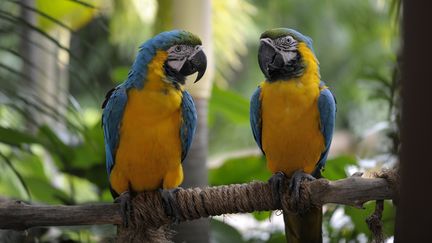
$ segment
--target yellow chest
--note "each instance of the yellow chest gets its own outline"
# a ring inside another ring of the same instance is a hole
[[[120,140],[116,154],[115,165],[110,176],[111,186],[119,193],[126,190],[129,184],[136,191],[153,190],[161,187],[167,174],[173,171],[178,172],[181,167],[181,147],[180,132],[181,113],[180,108],[181,106],[182,94],[180,90],[176,89],[170,84],[163,81],[163,72],[159,72],[157,68],[151,66],[153,62],[149,67],[148,77],[142,89],[130,89],[128,92],[128,100],[125,109],[120,129]],[[177,173],[173,187],[178,186],[181,182],[182,176]]]
[[[281,81],[272,83],[266,82],[262,84],[261,98],[262,104],[262,144],[267,160],[269,169],[273,172],[281,171],[288,175],[290,175],[297,170],[302,169],[307,173],[311,173],[314,169],[324,148],[324,139],[319,128],[319,112],[317,102],[319,94],[318,82],[305,83],[296,81]]]

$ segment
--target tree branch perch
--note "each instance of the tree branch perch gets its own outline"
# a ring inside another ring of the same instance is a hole
[[[206,217],[232,213],[249,213],[255,211],[264,211],[281,209],[274,206],[278,204],[272,196],[271,188],[268,183],[254,181],[246,184],[202,188],[180,189],[177,194],[177,200],[182,217],[180,221],[191,220]],[[0,229],[9,229],[22,230],[37,226],[93,225],[102,224],[122,224],[119,204],[102,204],[67,206],[30,205],[19,201],[0,201]],[[318,206],[328,203],[343,204],[357,207],[361,207],[363,203],[372,200],[395,199],[396,190],[386,179],[373,178],[350,177],[345,179],[334,181],[323,179],[308,182],[310,204]],[[171,219],[165,214],[159,192],[145,192],[137,195],[133,200],[133,224],[154,228],[171,223]]]

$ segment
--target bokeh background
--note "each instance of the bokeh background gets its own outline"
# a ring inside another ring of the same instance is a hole
[[[210,185],[218,185],[248,182],[252,180],[266,180],[271,176],[255,143],[249,125],[249,98],[256,87],[264,78],[257,64],[257,52],[260,34],[267,29],[278,27],[292,27],[313,38],[315,52],[320,62],[321,75],[337,98],[337,127],[324,176],[331,180],[343,178],[357,171],[376,171],[396,164],[399,141],[398,131],[399,109],[399,81],[400,19],[401,3],[397,0],[325,0],[321,1],[307,0],[266,1],[254,0],[205,0],[197,1],[155,0],[1,0],[0,5],[0,199],[19,199],[35,203],[68,205],[112,201],[108,188],[101,124],[101,104],[107,91],[124,80],[134,59],[139,45],[159,32],[178,27],[194,30],[195,26],[201,30],[207,54],[211,60],[203,85],[195,87],[193,93],[198,103],[201,122],[197,142],[189,160],[205,169],[188,174],[186,186],[202,185],[203,178]],[[276,211],[215,217],[201,225],[200,233],[210,242],[284,242],[282,215]],[[373,211],[374,203],[367,203],[363,209],[333,205],[324,205],[324,241],[329,242],[368,242],[372,238],[364,219]],[[32,229],[24,233],[0,230],[0,241],[83,242],[99,242],[111,239],[115,236],[115,226],[57,227]],[[392,242],[395,215],[392,202],[386,202],[383,218],[384,230],[388,242]],[[194,239],[190,229],[181,229],[180,239]]]

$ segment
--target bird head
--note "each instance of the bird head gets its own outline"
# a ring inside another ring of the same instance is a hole
[[[171,31],[162,33],[159,35],[166,35],[170,36],[169,40],[165,42],[165,45],[161,49],[167,52],[167,57],[164,66],[166,75],[170,81],[184,84],[186,76],[199,72],[195,81],[196,82],[202,78],[206,70],[207,65],[206,56],[203,50],[201,40],[195,35],[187,31],[179,30]]]
[[[180,84],[184,84],[186,77],[194,73],[199,72],[195,81],[196,82],[201,79],[205,72],[207,65],[206,56],[202,48],[201,40],[195,35],[187,31],[181,30],[173,30],[160,33],[142,44],[131,70],[129,73],[127,83],[138,88],[143,88],[143,81],[147,78],[148,66],[161,51],[162,53],[163,59],[160,67],[163,69],[166,78],[164,81],[173,83],[176,87]]]
[[[304,35],[292,29],[284,28],[278,28],[265,31],[260,38],[260,44],[258,54],[259,65],[267,80],[271,82],[281,80],[288,80],[299,77],[302,75],[309,64],[306,59],[312,58],[317,63],[315,56],[313,53],[312,42],[311,38]]]

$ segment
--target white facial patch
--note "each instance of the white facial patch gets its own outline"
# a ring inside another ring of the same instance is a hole
[[[168,56],[167,60],[167,64],[173,69],[177,71],[180,71],[186,61],[188,57],[192,52],[193,48],[191,46],[183,45],[174,45],[167,50]]]
[[[280,52],[284,61],[284,63],[288,63],[289,62],[297,57],[297,51],[296,53],[298,42],[291,36],[285,36],[279,38],[275,40],[275,46]]]
[[[180,71],[184,64],[187,59],[188,58],[184,58],[181,60],[168,60],[167,63],[171,68],[177,71]]]
[[[297,53],[293,51],[284,51],[279,53],[281,54],[285,64],[289,63],[289,62],[297,57]]]

